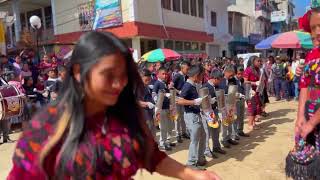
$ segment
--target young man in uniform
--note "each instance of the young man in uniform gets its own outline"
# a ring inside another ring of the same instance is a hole
[[[206,148],[205,155],[208,157],[214,158],[216,157],[214,153],[226,154],[226,152],[225,151],[221,149],[221,144],[220,146],[219,137],[221,123],[218,128],[213,128],[208,126],[206,119],[202,118],[204,119],[202,119],[206,134]],[[219,90],[219,85],[223,76],[222,72],[220,70],[216,69],[211,72],[208,82],[202,86],[208,88],[210,96],[213,98],[217,96],[215,92],[218,88]],[[216,116],[218,117],[218,111],[217,102],[216,102],[212,104],[212,108]],[[210,136],[211,136],[213,145],[212,151],[210,150],[209,143]]]
[[[168,133],[172,138],[172,128],[173,130],[171,119],[170,121],[169,116],[170,100],[169,99],[166,95],[163,102],[162,109],[158,111],[160,111],[160,138],[159,142],[160,148],[166,150],[164,151],[169,151],[176,145],[173,143],[169,143],[168,140]],[[159,95],[159,91],[165,91],[166,94],[169,93],[169,89],[167,85],[167,79],[168,77],[167,73],[167,69],[163,67],[160,67],[157,74],[158,79],[155,83],[153,89],[153,95],[152,95],[155,101],[156,103]],[[156,114],[158,113],[157,111]]]
[[[237,119],[235,125],[234,123],[234,128],[233,132],[235,132],[233,135],[233,139],[236,139],[237,136],[245,137],[249,137],[249,135],[243,132],[244,128],[244,124],[245,106],[245,102],[244,98],[239,98],[239,99],[236,103],[236,107]],[[237,69],[236,75],[235,77],[238,87],[238,93],[242,95],[246,94],[245,93],[244,80],[243,76],[244,70],[244,68],[240,66]]]
[[[149,89],[149,85],[151,81],[151,72],[147,69],[142,69],[144,70],[140,71],[140,75],[144,84],[144,91],[141,97],[140,98],[140,102],[139,100],[140,105],[143,109],[144,116],[146,119],[147,126],[148,126],[154,138],[156,138],[156,130],[154,122],[154,113],[155,103],[152,97],[152,92],[150,88]]]
[[[173,81],[174,88],[180,92],[177,94],[180,94],[183,86],[185,84],[187,77],[187,75],[190,65],[188,62],[183,61],[180,65],[180,71],[174,76]],[[177,139],[178,142],[180,143],[184,142],[182,141],[182,137],[187,138],[185,139],[190,139],[189,135],[187,134],[186,127],[183,116],[184,112],[184,107],[180,105],[177,105],[177,112],[179,115],[179,116],[176,122]]]
[[[184,105],[185,110],[184,117],[188,131],[190,132],[190,140],[191,140],[189,148],[189,154],[188,158],[187,165],[188,166],[195,169],[203,169],[207,162],[205,158],[204,153],[206,147],[205,142],[205,133],[200,114],[200,105],[202,102],[203,98],[199,98],[196,86],[197,83],[201,83],[203,76],[204,70],[201,66],[197,65],[192,65],[187,73],[189,78],[183,87],[180,94],[180,98],[177,100],[177,104]]]
[[[236,81],[234,77],[235,72],[234,71],[234,67],[231,65],[227,65],[224,70],[224,78],[222,79],[220,84],[220,88],[225,90],[225,94],[228,94],[228,90],[230,85],[236,85]],[[222,123],[222,140],[221,144],[226,148],[230,148],[230,145],[238,145],[239,143],[231,138],[232,133],[233,129],[232,127],[234,122],[233,123],[226,126]]]

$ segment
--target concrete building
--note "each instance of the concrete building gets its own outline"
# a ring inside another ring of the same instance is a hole
[[[212,57],[223,56],[228,55],[228,42],[233,38],[229,33],[228,18],[227,7],[235,0],[119,0],[121,12],[121,23],[117,25],[106,28],[98,29],[100,31],[109,31],[115,34],[125,41],[129,47],[134,48],[134,55],[135,59],[139,59],[144,53],[156,48],[168,48],[173,49],[188,57],[204,57],[208,55]],[[62,56],[73,47],[70,45],[77,41],[81,34],[87,31],[92,30],[94,18],[94,1],[89,0],[5,0],[0,3],[0,11],[8,12],[8,15],[16,17],[14,25],[8,32],[11,32],[15,43],[20,41],[22,32],[26,31],[34,36],[34,31],[30,28],[29,19],[32,15],[36,15],[40,17],[44,26],[41,29],[41,39],[43,44],[56,44],[61,45],[55,49],[55,53]]]
[[[266,0],[235,0],[235,3],[228,7],[229,25],[229,30],[230,34],[234,37],[229,44],[229,49],[232,55],[254,51],[254,45],[263,39],[271,34],[271,23],[270,19],[271,17],[271,13],[273,9],[273,5],[270,1]]]
[[[273,33],[274,34],[282,32],[290,31],[295,29],[294,18],[294,10],[295,6],[292,1],[293,0],[273,0],[273,1],[276,5],[276,10],[272,12],[271,17],[271,18]]]
[[[5,17],[14,17],[14,21],[7,23],[7,28],[6,28],[8,36],[8,47],[13,47],[21,40],[21,36],[23,33],[27,33],[35,39],[36,34],[34,30],[30,26],[29,22],[29,18],[33,15],[39,16],[42,22],[42,27],[40,30],[40,40],[43,42],[48,42],[54,38],[53,27],[53,20],[51,4],[51,0],[2,0],[0,3],[0,12],[2,12],[6,15],[1,18],[7,19],[11,19]]]
[[[126,41],[128,45],[134,49],[134,55],[135,59],[139,59],[144,53],[156,48],[168,48],[173,49],[186,56],[196,56],[200,57],[206,54],[210,56],[218,56],[227,55],[227,43],[230,36],[228,33],[228,19],[227,8],[231,0],[121,0],[122,18],[122,24],[119,26],[101,29],[103,31],[110,31]],[[83,32],[78,19],[74,17],[79,13],[79,7],[91,2],[87,0],[55,0],[54,8],[56,28],[56,43],[68,43],[76,41]]]

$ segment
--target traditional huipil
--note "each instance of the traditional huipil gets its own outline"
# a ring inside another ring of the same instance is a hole
[[[260,115],[261,113],[261,104],[258,91],[251,99],[247,100],[247,107],[248,105],[247,111],[247,115],[249,116],[253,116]],[[244,73],[244,78],[246,78],[251,82],[255,82],[259,81],[260,77],[260,69],[258,68],[251,67],[247,67]],[[257,90],[257,86],[256,85],[252,85],[251,87],[253,91],[255,91]]]
[[[304,140],[296,134],[295,141],[295,146],[292,150],[287,157],[286,162],[286,175],[295,179],[320,179],[320,151],[320,126],[318,125],[308,136],[306,140]],[[306,120],[308,121],[314,116],[315,112],[319,109],[320,105],[320,49],[316,48],[309,53],[306,58],[306,63],[303,74],[300,81],[300,89],[307,88],[308,90],[308,99],[306,100],[305,107],[304,115]]]

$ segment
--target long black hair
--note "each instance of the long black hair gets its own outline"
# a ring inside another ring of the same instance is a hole
[[[55,140],[62,139],[62,134],[66,135],[60,154],[61,154],[56,172],[56,178],[59,179],[65,175],[67,169],[67,164],[74,161],[74,156],[80,142],[86,144],[90,147],[94,147],[86,137],[86,132],[84,128],[85,120],[84,106],[83,101],[85,94],[84,85],[88,80],[88,73],[94,64],[98,63],[103,56],[119,53],[125,58],[127,71],[128,83],[121,93],[117,102],[114,106],[110,107],[106,110],[106,114],[109,114],[116,118],[128,127],[131,138],[137,140],[141,148],[139,153],[141,157],[144,157],[145,163],[147,163],[149,148],[146,144],[146,138],[149,135],[145,127],[144,121],[136,98],[143,85],[129,48],[120,40],[111,33],[93,32],[89,32],[82,36],[74,48],[70,63],[68,66],[68,71],[66,79],[63,84],[60,97],[58,100],[58,104],[64,106],[64,114],[68,114],[59,119],[63,122],[57,125],[57,133],[60,129],[60,137]],[[79,83],[75,78],[73,72],[73,67],[76,65],[80,65],[80,70],[81,80]],[[100,154],[99,149],[90,148],[93,154],[92,163],[93,167],[95,167],[95,162]],[[50,152],[50,147],[49,149],[46,153]]]

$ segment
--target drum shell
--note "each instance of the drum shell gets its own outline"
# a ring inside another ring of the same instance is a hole
[[[225,91],[223,90],[218,90],[214,93],[216,93],[218,108],[218,109],[222,110],[221,109],[225,108],[225,93],[224,95]]]
[[[238,86],[236,85],[229,85],[228,90],[228,94],[231,94],[239,92],[238,91]]]
[[[165,95],[165,91],[163,90],[159,90],[158,94],[157,103],[156,101],[156,106],[158,109],[162,109],[163,104]]]
[[[210,110],[212,108],[211,105],[210,101],[211,97],[209,94],[209,89],[206,87],[202,88],[199,91],[199,95],[201,98],[205,97],[202,102],[201,104],[201,108],[204,110]]]
[[[170,89],[170,105],[175,105],[176,103],[176,90],[174,89]]]
[[[252,89],[252,87],[250,83],[245,83],[245,98],[246,100],[250,100],[251,98],[250,93]]]
[[[1,107],[0,120],[6,119],[8,118],[17,117],[22,115],[24,106],[24,102],[22,94],[18,91],[16,87],[9,85],[5,85],[0,87],[0,99]]]

